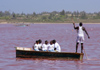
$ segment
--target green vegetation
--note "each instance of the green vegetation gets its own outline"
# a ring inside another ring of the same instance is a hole
[[[84,11],[79,12],[77,11],[73,12],[61,10],[63,11],[59,12],[55,11],[51,12],[43,12],[38,14],[37,15],[34,11],[33,14],[27,14],[23,13],[19,14],[13,12],[13,13],[8,12],[10,11],[6,11],[4,12],[0,11],[0,22],[16,23],[22,22],[35,23],[72,23],[72,17],[73,19],[76,23],[82,22],[87,23],[100,23],[100,12],[91,13],[87,13]]]

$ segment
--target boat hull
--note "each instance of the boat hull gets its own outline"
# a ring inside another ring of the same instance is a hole
[[[81,53],[77,53],[63,52],[51,52],[37,51],[29,50],[25,50],[21,49],[23,50],[16,49],[16,57],[19,58],[19,57],[22,58],[49,58],[60,59],[64,59],[73,60],[75,59],[78,60],[76,59],[81,60],[83,59],[83,55],[85,54]]]

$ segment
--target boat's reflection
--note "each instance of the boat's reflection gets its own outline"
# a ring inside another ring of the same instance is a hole
[[[55,60],[59,61],[57,60],[61,61],[81,61],[79,59],[67,59],[55,58],[16,58],[16,61],[20,61],[27,60],[46,60],[57,61]],[[82,60],[81,60],[82,63],[84,61]]]

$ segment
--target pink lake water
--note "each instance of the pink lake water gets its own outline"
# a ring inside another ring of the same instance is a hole
[[[100,70],[100,24],[84,24],[85,27],[89,34],[91,38],[92,39],[88,39],[85,33],[85,39],[84,48],[86,52],[88,59],[87,59],[85,54],[83,60],[84,61],[78,61],[58,60],[40,59],[22,59],[16,58],[16,54],[15,49],[14,47],[18,47],[16,46],[23,47],[32,47],[36,40],[41,39],[43,44],[45,40],[51,41],[50,40],[56,39],[56,40],[60,45],[63,53],[64,52],[75,52],[75,47],[77,34],[75,30],[73,29],[73,25],[71,24],[32,24],[29,26],[15,26],[11,24],[0,24],[0,70]],[[79,44],[78,52],[82,52],[80,51],[81,49]]]

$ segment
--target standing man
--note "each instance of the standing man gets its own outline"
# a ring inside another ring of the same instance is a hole
[[[76,47],[76,54],[77,52],[77,51],[79,43],[81,43],[81,53],[83,53],[83,49],[84,37],[84,30],[90,40],[90,35],[89,37],[87,30],[86,32],[85,26],[84,28],[82,22],[80,22],[78,27],[75,26],[75,23],[73,23],[75,31],[76,30],[77,30],[77,34]]]

